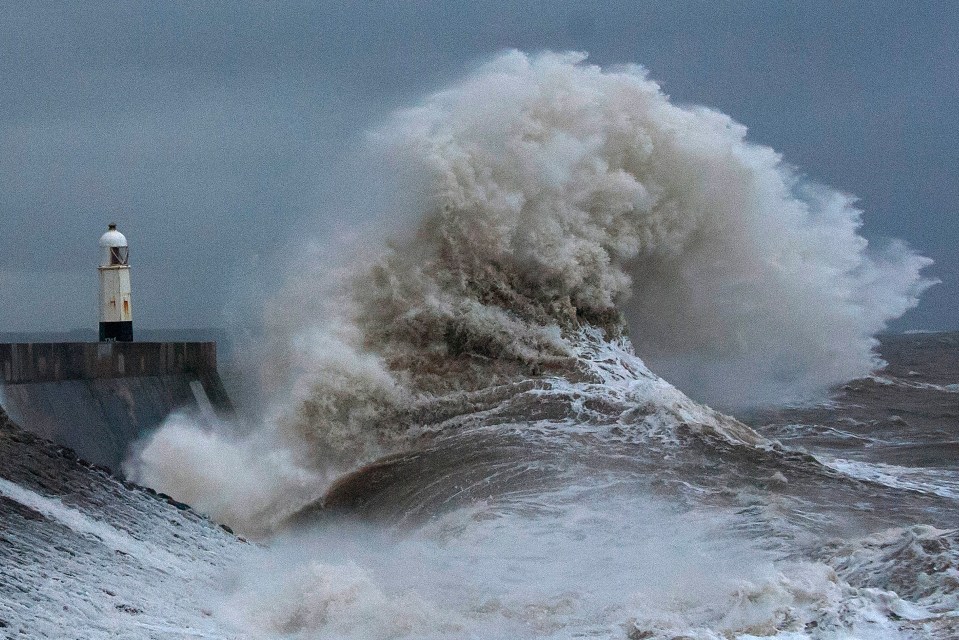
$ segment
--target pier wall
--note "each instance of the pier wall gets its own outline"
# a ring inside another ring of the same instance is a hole
[[[232,406],[217,370],[215,342],[106,342],[102,343],[20,343],[0,344],[0,404],[13,421],[29,431],[74,450],[81,457],[93,463],[109,467],[118,473],[131,445],[160,425],[167,416],[176,411],[194,412],[202,419],[214,420],[232,414]]]

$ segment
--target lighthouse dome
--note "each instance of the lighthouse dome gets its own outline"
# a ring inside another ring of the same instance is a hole
[[[101,248],[101,267],[108,267],[127,266],[129,263],[129,251],[126,237],[116,229],[116,224],[110,224],[107,232],[102,235],[99,241],[99,245]]]
[[[126,237],[116,229],[116,224],[110,224],[107,232],[102,235],[99,241],[99,247],[127,247],[128,245]]]

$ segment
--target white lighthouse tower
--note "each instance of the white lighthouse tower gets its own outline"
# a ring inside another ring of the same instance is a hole
[[[101,260],[98,268],[100,284],[99,305],[100,309],[99,324],[99,341],[133,341],[129,251],[126,237],[118,231],[115,224],[109,224],[108,231],[101,236],[99,243],[101,250]]]

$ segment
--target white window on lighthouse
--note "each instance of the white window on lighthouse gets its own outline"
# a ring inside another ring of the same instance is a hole
[[[109,262],[110,266],[126,266],[129,262],[129,247],[125,246],[113,246],[109,248],[110,250],[110,257]]]
[[[117,230],[117,225],[111,223],[108,228],[107,232],[101,236],[99,244],[102,250],[101,267],[119,267],[128,266],[129,262],[129,247],[125,236]]]

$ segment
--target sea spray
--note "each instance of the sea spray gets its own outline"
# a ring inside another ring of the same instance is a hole
[[[896,244],[875,256],[859,233],[860,215],[849,196],[806,182],[771,149],[745,141],[745,128],[713,110],[675,105],[637,65],[606,69],[586,64],[583,54],[526,54],[511,50],[493,58],[457,83],[396,114],[370,134],[370,145],[405,209],[382,212],[384,219],[406,223],[381,245],[360,239],[310,251],[264,318],[271,339],[260,370],[270,395],[260,437],[287,451],[294,467],[327,476],[408,446],[409,429],[470,409],[469,393],[550,377],[582,382],[594,376],[579,343],[583,328],[599,330],[611,341],[628,336],[654,372],[660,366],[685,391],[730,405],[800,398],[875,367],[873,334],[912,305],[927,283],[917,273],[929,261]],[[134,461],[130,468],[175,493],[175,486]]]
[[[911,306],[928,283],[918,273],[930,262],[896,243],[876,253],[859,233],[860,215],[851,197],[805,181],[771,149],[745,141],[745,128],[713,110],[674,105],[638,66],[601,69],[577,53],[528,55],[513,51],[498,55],[459,82],[394,115],[370,134],[371,150],[392,173],[381,177],[402,192],[396,209],[380,212],[390,232],[383,244],[362,240],[311,250],[264,319],[271,339],[260,370],[270,399],[261,425],[241,437],[176,420],[160,429],[128,466],[133,476],[175,496],[188,495],[212,516],[271,540],[270,570],[250,569],[218,613],[247,632],[313,637],[549,637],[710,638],[777,634],[784,638],[906,637],[937,612],[875,587],[847,583],[819,553],[825,539],[868,530],[894,499],[831,471],[803,452],[790,451],[682,393],[730,407],[807,398],[877,366],[873,335]],[[912,508],[940,507],[937,496],[923,496]],[[355,518],[376,533],[355,533]]]
[[[929,261],[896,244],[876,253],[858,232],[861,217],[852,197],[805,181],[770,148],[746,142],[746,128],[710,109],[674,105],[640,67],[602,68],[585,64],[583,55],[507,53],[492,60],[458,83],[397,114],[372,134],[373,147],[401,171],[399,187],[417,195],[415,231],[394,242],[375,277],[364,279],[370,347],[385,354],[442,347],[451,322],[497,360],[533,361],[553,353],[541,330],[571,319],[605,326],[622,311],[637,351],[653,369],[696,398],[733,406],[801,398],[872,370],[876,364],[873,335],[911,306],[927,283],[917,274]],[[526,319],[526,331],[510,324]]]

